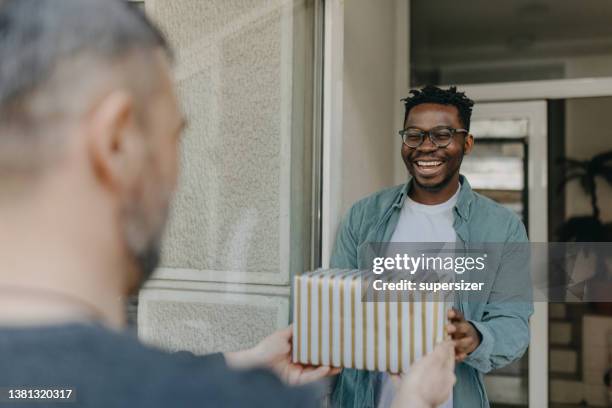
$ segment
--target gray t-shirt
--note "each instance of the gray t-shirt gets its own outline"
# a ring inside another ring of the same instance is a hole
[[[418,203],[407,197],[401,210],[400,217],[390,242],[437,242],[452,243],[456,242],[456,233],[453,227],[454,218],[453,209],[457,202],[461,186],[459,185],[458,189],[450,199],[445,202],[435,205],[427,205]],[[388,374],[384,373],[381,379],[381,391],[378,408],[387,408],[391,406],[395,393],[395,388]],[[453,408],[452,394],[440,408]]]
[[[128,408],[145,407],[149,408],[164,407],[311,407],[315,405],[315,391],[312,387],[289,388],[283,385],[275,375],[265,370],[236,371],[228,369],[221,353],[198,357],[188,352],[168,353],[145,346],[130,334],[115,332],[96,324],[71,324],[67,325],[30,328],[16,328],[0,327],[0,388],[74,388],[76,399],[75,403],[44,401],[6,403],[0,401],[0,407],[10,406],[21,407],[96,407],[105,408],[124,407]]]

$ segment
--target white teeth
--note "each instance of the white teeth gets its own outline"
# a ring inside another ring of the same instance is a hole
[[[439,161],[417,161],[417,165],[425,167],[431,167],[440,165],[443,162]]]

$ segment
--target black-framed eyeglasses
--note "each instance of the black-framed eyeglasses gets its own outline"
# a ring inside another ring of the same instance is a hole
[[[417,148],[422,144],[426,134],[433,144],[438,147],[441,148],[447,147],[452,141],[453,136],[457,133],[468,133],[467,129],[458,129],[442,126],[432,128],[428,131],[425,131],[418,128],[409,128],[398,131],[404,144],[411,148]]]

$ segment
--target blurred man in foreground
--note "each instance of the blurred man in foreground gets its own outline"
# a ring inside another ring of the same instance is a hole
[[[304,367],[290,363],[291,330],[278,331],[251,350],[200,357],[187,353],[169,354],[144,346],[121,330],[125,325],[124,302],[150,275],[158,263],[160,240],[177,177],[179,137],[184,124],[170,78],[170,51],[161,34],[135,8],[120,0],[0,0],[0,261],[0,405],[63,406],[68,398],[81,407],[312,406],[315,402],[313,389],[284,387],[276,376],[255,366],[270,368],[292,385],[310,382],[335,372],[327,367]],[[447,395],[454,380],[451,345],[446,344],[421,362],[421,375],[402,381],[397,402],[418,407],[432,406]],[[439,388],[433,396],[423,391],[424,370]]]

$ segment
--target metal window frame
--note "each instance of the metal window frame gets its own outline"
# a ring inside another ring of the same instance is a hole
[[[322,156],[323,146],[323,100],[324,90],[323,86],[324,70],[325,0],[314,0],[314,35],[313,82],[312,151],[312,166],[311,231],[310,268],[314,269],[322,266],[322,200],[323,166]]]
[[[328,267],[337,229],[341,216],[342,168],[343,76],[344,24],[344,0],[324,0],[323,77],[322,113],[321,170],[321,231],[320,235],[321,247],[321,267]]]

